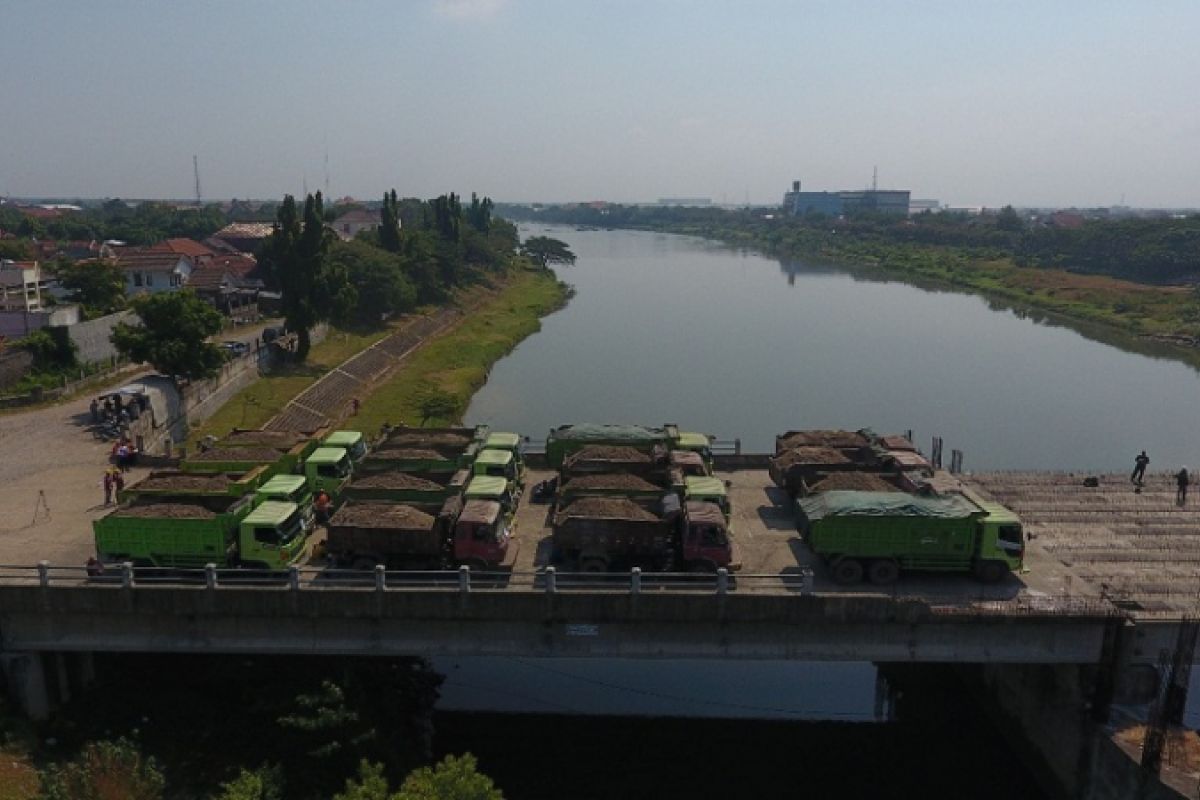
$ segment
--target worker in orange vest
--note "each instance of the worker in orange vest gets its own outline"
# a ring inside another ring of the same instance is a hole
[[[318,493],[314,501],[314,510],[316,518],[320,522],[324,522],[328,521],[331,502],[331,498],[326,491],[322,489]]]

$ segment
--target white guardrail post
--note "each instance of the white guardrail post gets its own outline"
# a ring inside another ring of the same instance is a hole
[[[132,562],[125,561],[121,565],[121,582],[122,588],[128,589],[134,587],[134,575]]]
[[[469,566],[464,564],[459,566],[458,579],[459,592],[464,595],[470,593],[471,589],[471,571]]]
[[[551,595],[556,594],[556,567],[550,566],[545,569],[545,588],[546,594]]]
[[[717,594],[724,595],[728,593],[729,575],[727,568],[722,567],[717,570]]]
[[[631,579],[630,592],[634,595],[641,594],[642,574],[641,568],[636,566],[631,569]]]
[[[295,565],[290,565],[288,571],[288,581],[289,589],[293,591],[298,591],[300,587],[300,573],[299,568]]]
[[[212,590],[216,589],[218,584],[217,578],[216,565],[215,563],[207,563],[204,568],[205,578],[205,584],[207,589]]]
[[[39,578],[39,583],[42,588],[45,588],[49,586],[49,575],[50,561],[43,560],[38,562],[37,567]]]
[[[386,567],[382,564],[377,564],[374,569],[375,579],[375,587],[378,592],[382,592],[385,591],[386,585]]]

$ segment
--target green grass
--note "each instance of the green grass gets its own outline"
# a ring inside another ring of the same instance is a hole
[[[432,388],[448,393],[458,401],[458,407],[464,410],[471,397],[484,383],[488,371],[495,362],[508,353],[522,340],[540,329],[540,318],[562,306],[568,297],[568,290],[551,272],[523,271],[514,274],[510,282],[472,313],[455,329],[412,354],[399,371],[365,398],[361,410],[350,426],[374,436],[383,423],[418,425],[422,423],[418,404],[421,397]],[[434,418],[425,422],[431,425],[455,424],[459,420]]]
[[[375,435],[384,422],[420,424],[419,400],[432,386],[454,396],[461,410],[483,382],[492,364],[540,327],[540,317],[563,305],[568,291],[550,271],[514,271],[500,289],[483,297],[482,302],[458,327],[412,354],[395,375],[364,396],[359,414],[348,427]],[[390,328],[365,334],[333,331],[323,343],[314,347],[306,364],[284,367],[256,381],[234,397],[188,437],[194,443],[206,435],[222,436],[234,427],[259,428],[281,411],[287,403],[335,366],[392,332]],[[429,424],[449,424],[457,420],[431,419]]]
[[[367,332],[349,332],[331,328],[326,340],[311,349],[308,360],[303,364],[281,366],[258,380],[234,396],[201,426],[190,432],[189,440],[194,443],[206,435],[222,436],[235,427],[255,428],[260,427],[281,411],[286,404],[334,367],[393,332],[391,327]]]

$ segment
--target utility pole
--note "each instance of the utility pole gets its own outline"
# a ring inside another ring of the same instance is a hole
[[[194,178],[195,190],[195,198],[197,207],[202,207],[202,198],[201,185],[198,167],[198,157],[193,155]]]
[[[877,191],[877,183],[878,169],[877,165],[873,168],[872,191]]]

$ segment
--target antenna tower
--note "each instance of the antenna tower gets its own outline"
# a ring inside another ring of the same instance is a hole
[[[198,159],[196,155],[193,156],[195,195],[196,204],[198,207],[202,205],[202,198],[201,185],[198,167]]]
[[[324,188],[325,198],[328,200],[330,196],[329,160],[327,139],[326,137],[324,157]]]
[[[872,187],[872,191],[877,191],[877,180],[878,170],[877,166],[874,166],[873,170]]]

